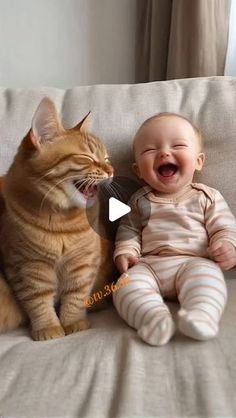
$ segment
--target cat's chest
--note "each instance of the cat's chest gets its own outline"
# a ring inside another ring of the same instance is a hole
[[[47,261],[53,266],[57,263],[73,257],[80,257],[85,251],[89,250],[96,251],[96,246],[98,246],[99,236],[84,219],[79,219],[73,222],[62,222],[52,226],[50,231],[47,225],[34,225],[31,223],[24,223],[23,226],[19,223],[14,222],[7,218],[4,227],[4,231],[2,231],[4,245],[3,250],[6,255],[13,252],[21,262],[28,259],[35,260]]]
[[[69,257],[76,257],[82,254],[87,249],[94,247],[97,237],[93,234],[87,232],[86,234],[75,232],[76,233],[47,234],[47,236],[42,237],[41,243],[38,242],[39,246],[44,249],[46,257],[51,259],[55,261],[63,261],[63,259],[67,259]]]

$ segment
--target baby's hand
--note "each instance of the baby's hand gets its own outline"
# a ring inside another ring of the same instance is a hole
[[[220,267],[223,271],[226,271],[230,269],[236,265],[236,248],[229,242],[225,240],[221,240],[223,241],[217,241],[212,244],[208,249],[208,252],[211,257]]]
[[[115,259],[115,263],[117,268],[121,274],[127,271],[129,267],[131,267],[139,262],[139,258],[129,254],[123,254],[118,256]]]

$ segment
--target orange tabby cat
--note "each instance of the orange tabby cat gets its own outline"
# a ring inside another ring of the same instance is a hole
[[[0,331],[15,328],[27,318],[30,319],[33,340],[45,340],[59,337],[89,328],[84,299],[95,289],[102,288],[111,271],[112,249],[110,243],[101,237],[91,228],[87,219],[86,210],[91,212],[90,216],[97,220],[99,207],[96,197],[98,184],[112,176],[113,170],[109,162],[105,147],[99,139],[88,133],[89,116],[85,117],[76,127],[68,130],[64,129],[53,102],[45,97],[40,104],[34,116],[31,129],[21,143],[13,162],[2,184],[5,208],[2,207],[0,238],[1,261],[7,281],[0,275]],[[58,315],[55,310],[55,304],[60,301]]]

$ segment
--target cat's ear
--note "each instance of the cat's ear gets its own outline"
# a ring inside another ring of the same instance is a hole
[[[85,132],[85,133],[90,131],[92,119],[91,121],[91,111],[89,111],[87,115],[75,126],[71,129],[83,132]]]
[[[61,121],[55,106],[52,100],[45,96],[40,103],[33,117],[31,130],[30,131],[30,139],[34,147],[38,149],[46,143],[51,142],[59,135],[65,131],[61,123]]]

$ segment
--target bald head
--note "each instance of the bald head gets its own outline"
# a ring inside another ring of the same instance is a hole
[[[203,142],[202,135],[199,129],[185,117],[178,114],[168,112],[164,112],[155,115],[144,121],[138,130],[134,138],[133,145],[133,153],[136,162],[137,160],[137,153],[140,144],[145,143],[149,139],[151,135],[154,135],[155,127],[159,120],[164,119],[168,119],[171,121],[178,119],[182,120],[184,124],[194,132],[199,148],[199,152],[202,151]]]

